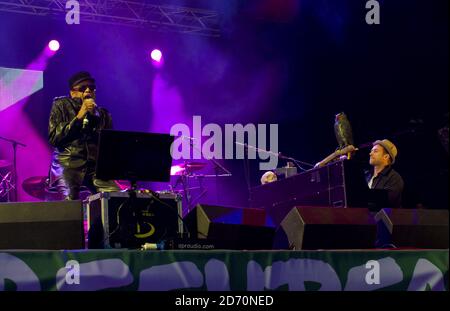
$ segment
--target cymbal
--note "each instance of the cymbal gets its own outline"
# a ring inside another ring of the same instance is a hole
[[[2,168],[12,166],[12,163],[10,161],[4,160],[0,160],[0,168]]]
[[[42,200],[46,198],[46,196],[47,176],[36,176],[28,178],[22,182],[22,187],[27,194],[36,198],[42,199]]]
[[[208,164],[201,162],[185,162],[187,163],[182,163],[171,167],[171,176],[184,175],[196,171],[203,169]]]

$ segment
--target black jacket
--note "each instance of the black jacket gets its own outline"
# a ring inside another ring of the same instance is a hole
[[[404,184],[402,177],[390,166],[383,169],[373,180],[372,185],[372,189],[385,189],[388,193],[389,207],[396,208],[400,208],[402,203],[402,195]],[[368,182],[372,176],[368,176],[367,178]]]
[[[83,120],[78,120],[76,116],[81,107],[81,100],[64,97],[54,98],[49,120],[48,135],[49,143],[56,148],[52,157],[64,168],[80,168],[86,166],[87,163],[94,165],[96,160],[98,144],[98,137],[101,129],[112,129],[112,118],[108,111],[104,108],[97,108],[95,114],[88,114],[88,123],[83,125]]]

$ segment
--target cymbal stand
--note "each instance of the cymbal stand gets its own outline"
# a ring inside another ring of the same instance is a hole
[[[193,207],[193,203],[197,201],[207,193],[207,191],[203,186],[203,177],[210,177],[210,175],[196,175],[192,174],[188,169],[185,170],[177,181],[175,187],[180,182],[180,178],[183,189],[184,194],[183,195],[185,199],[187,208],[187,213],[189,213]],[[189,177],[200,177],[200,188],[202,191],[193,201],[190,191],[188,180]],[[231,172],[221,165],[218,161],[213,158],[210,159],[214,163],[215,167],[215,173],[213,177],[232,176]],[[188,139],[191,147],[192,148],[200,151],[200,154],[202,154],[202,150],[195,146],[193,142],[194,138],[188,137],[180,137],[183,139]],[[217,169],[221,169],[226,174],[219,174]],[[185,167],[188,168],[187,161],[185,162]]]
[[[247,149],[253,149],[253,150],[277,157],[280,159],[293,162],[299,169],[303,171],[307,171],[308,170],[301,166],[302,165],[310,166],[311,168],[314,167],[314,164],[298,160],[294,158],[283,155],[281,152],[277,153],[253,146],[249,145],[245,143],[237,142],[235,142],[236,145],[240,145]]]

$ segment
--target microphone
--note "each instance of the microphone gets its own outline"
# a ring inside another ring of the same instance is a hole
[[[94,111],[92,112],[89,111],[85,116],[83,120],[82,127],[82,129],[86,129],[89,123],[89,119],[88,115],[91,114],[98,115],[97,107],[95,104],[94,109]],[[83,99],[83,102],[86,99],[93,99],[90,95],[86,95]]]
[[[88,125],[89,123],[88,114],[86,114],[83,120],[82,127],[82,129],[85,129]]]

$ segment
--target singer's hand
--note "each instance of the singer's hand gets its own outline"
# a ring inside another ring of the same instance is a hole
[[[84,99],[81,107],[80,110],[77,115],[77,118],[80,120],[84,118],[89,111],[90,113],[94,112],[96,106],[95,102],[93,98],[86,98],[88,99]]]

